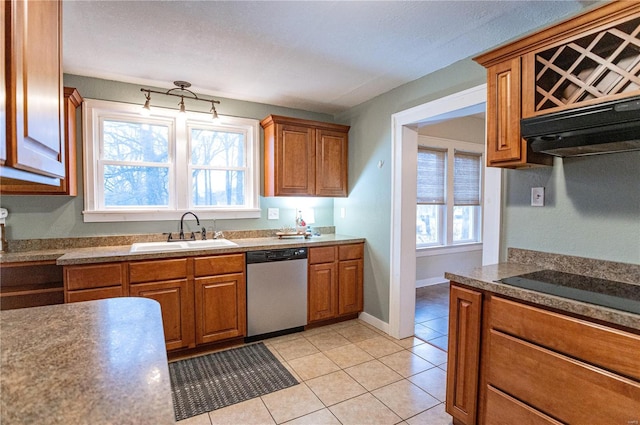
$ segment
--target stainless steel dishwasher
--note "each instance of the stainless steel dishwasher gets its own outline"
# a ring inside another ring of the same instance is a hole
[[[263,251],[251,251],[246,253],[247,269],[247,338],[248,342],[303,330],[307,322],[307,248],[289,248]]]

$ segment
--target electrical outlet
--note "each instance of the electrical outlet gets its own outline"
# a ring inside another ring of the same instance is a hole
[[[268,208],[268,219],[270,220],[279,219],[279,208]]]
[[[346,216],[346,209],[345,207],[341,207],[340,212],[340,216],[341,218],[345,218]]]
[[[544,187],[535,187],[531,189],[531,206],[544,206]]]

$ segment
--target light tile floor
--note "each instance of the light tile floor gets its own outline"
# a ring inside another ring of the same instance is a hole
[[[263,341],[263,342],[296,378],[301,383],[289,388],[178,422],[179,425],[250,424],[368,424],[451,425],[451,417],[444,412],[446,356],[445,352],[414,337],[396,340],[360,320],[353,320]]]
[[[448,324],[449,302],[449,283],[445,283],[417,288],[416,293],[415,336],[424,340],[446,351],[448,342]]]

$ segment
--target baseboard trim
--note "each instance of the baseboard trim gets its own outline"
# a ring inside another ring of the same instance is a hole
[[[389,324],[365,312],[359,313],[359,319],[372,326],[378,329],[387,334],[389,334]]]
[[[447,280],[441,277],[434,277],[436,278],[432,278],[417,280],[416,283],[416,288],[419,288],[428,286],[437,285],[435,284],[449,283],[449,280]]]

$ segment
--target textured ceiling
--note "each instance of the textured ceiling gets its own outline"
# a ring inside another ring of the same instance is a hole
[[[190,80],[196,93],[271,104],[331,114],[338,113],[401,85],[547,24],[577,13],[595,2],[570,0],[556,1],[451,1],[87,1],[65,1],[63,8],[64,72],[74,74],[154,86],[169,89],[174,80]]]

